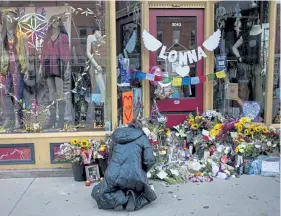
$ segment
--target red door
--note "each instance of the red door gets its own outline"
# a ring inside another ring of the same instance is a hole
[[[150,27],[149,32],[167,47],[165,54],[167,56],[171,50],[179,51],[193,50],[202,45],[204,34],[203,30],[204,26],[203,19],[204,21],[204,11],[200,9],[193,10],[185,9],[176,9],[172,10],[168,9],[150,9]],[[199,84],[195,85],[188,85],[173,87],[175,93],[168,99],[157,101],[160,112],[166,116],[168,120],[167,125],[170,128],[178,124],[183,122],[189,112],[203,112],[203,84]],[[161,48],[154,52],[150,52],[150,69],[154,66],[158,66],[170,77],[180,77],[176,72],[176,64],[178,61],[171,63],[159,57]],[[189,75],[186,77],[204,76],[203,67],[203,60],[196,63],[189,65],[190,69]]]

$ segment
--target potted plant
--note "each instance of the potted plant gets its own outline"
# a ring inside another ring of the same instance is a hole
[[[83,140],[79,142],[78,139],[72,139],[70,143],[65,143],[60,145],[60,150],[59,152],[61,156],[72,163],[72,169],[75,182],[76,181],[85,181],[86,179],[85,168],[85,164],[89,164],[92,156],[92,148],[90,142],[87,140]]]

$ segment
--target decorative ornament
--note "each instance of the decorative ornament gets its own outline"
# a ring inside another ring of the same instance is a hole
[[[142,34],[143,41],[146,48],[151,51],[155,51],[159,49],[162,45],[163,44],[152,35],[145,30],[144,30]]]
[[[218,30],[211,35],[205,42],[204,40],[203,47],[209,51],[212,51],[218,47],[220,40],[221,36],[221,32],[219,28]]]
[[[251,101],[245,101],[243,104],[243,113],[245,117],[250,117],[248,118],[254,119],[259,116],[260,110],[260,106],[257,102]]]

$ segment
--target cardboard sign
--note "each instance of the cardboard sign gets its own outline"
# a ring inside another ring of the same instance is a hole
[[[226,99],[233,100],[239,99],[238,98],[238,84],[236,83],[229,83],[228,86],[226,94]]]
[[[133,97],[133,93],[131,90],[130,92],[126,92],[122,93],[123,110],[123,124],[129,124],[133,119],[133,102],[134,104]]]

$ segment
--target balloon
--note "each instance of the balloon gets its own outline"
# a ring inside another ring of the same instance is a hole
[[[151,70],[150,69],[150,74],[152,74],[156,76],[163,77],[162,74],[162,70],[157,66],[153,66]],[[150,81],[152,85],[157,85],[158,81]]]

